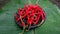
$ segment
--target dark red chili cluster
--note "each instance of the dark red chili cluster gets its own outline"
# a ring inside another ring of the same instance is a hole
[[[41,15],[41,19],[44,20],[44,14],[43,16],[44,13],[42,9],[37,5],[25,5],[24,8],[19,8],[18,11],[19,19],[17,16],[16,19],[17,21],[21,21],[21,25],[23,28],[24,24],[27,25],[33,25],[33,24],[37,25]],[[27,22],[24,22],[24,18],[26,21]],[[15,14],[15,16],[16,16],[16,15]]]

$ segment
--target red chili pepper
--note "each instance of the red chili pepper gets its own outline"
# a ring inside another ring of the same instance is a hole
[[[18,15],[14,14],[16,21],[17,21],[21,20],[16,16]]]
[[[21,25],[23,27],[25,25],[23,21]]]
[[[27,23],[26,21],[27,25],[35,23],[37,24],[41,15],[42,19],[43,20],[44,20],[44,16],[43,13],[44,13],[42,9],[37,5],[25,5],[23,9],[18,9],[18,13],[20,17],[21,15],[22,19],[26,18],[27,19]],[[21,25],[24,26],[25,23],[23,21]],[[16,19],[17,20],[18,20],[17,16]],[[19,17],[19,19],[20,19],[20,18]]]

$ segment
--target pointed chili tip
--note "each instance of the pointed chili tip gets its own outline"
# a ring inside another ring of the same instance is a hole
[[[23,28],[25,24],[24,23],[23,21],[21,25]]]

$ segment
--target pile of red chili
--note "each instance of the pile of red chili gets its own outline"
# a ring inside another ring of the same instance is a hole
[[[18,16],[15,14],[15,20],[20,23],[22,27],[25,25],[25,26],[28,26],[28,25],[37,25],[40,18],[40,15],[42,20],[44,20],[46,18],[44,16],[45,15],[44,11],[38,5],[25,5],[24,8],[19,8],[17,13],[18,13]],[[19,16],[19,17],[18,17]],[[21,22],[21,23],[20,22]]]

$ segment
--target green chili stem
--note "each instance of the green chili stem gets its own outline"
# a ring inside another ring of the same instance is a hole
[[[29,31],[30,29],[31,23],[28,27],[29,28],[25,31]]]
[[[22,31],[20,34],[24,34],[25,27],[25,23]],[[20,15],[21,22],[23,22],[22,17]]]
[[[33,29],[32,32],[32,34],[35,34],[35,29]]]
[[[31,0],[28,0],[29,4],[31,4]]]
[[[39,0],[37,0],[36,3],[37,5],[39,1]]]

